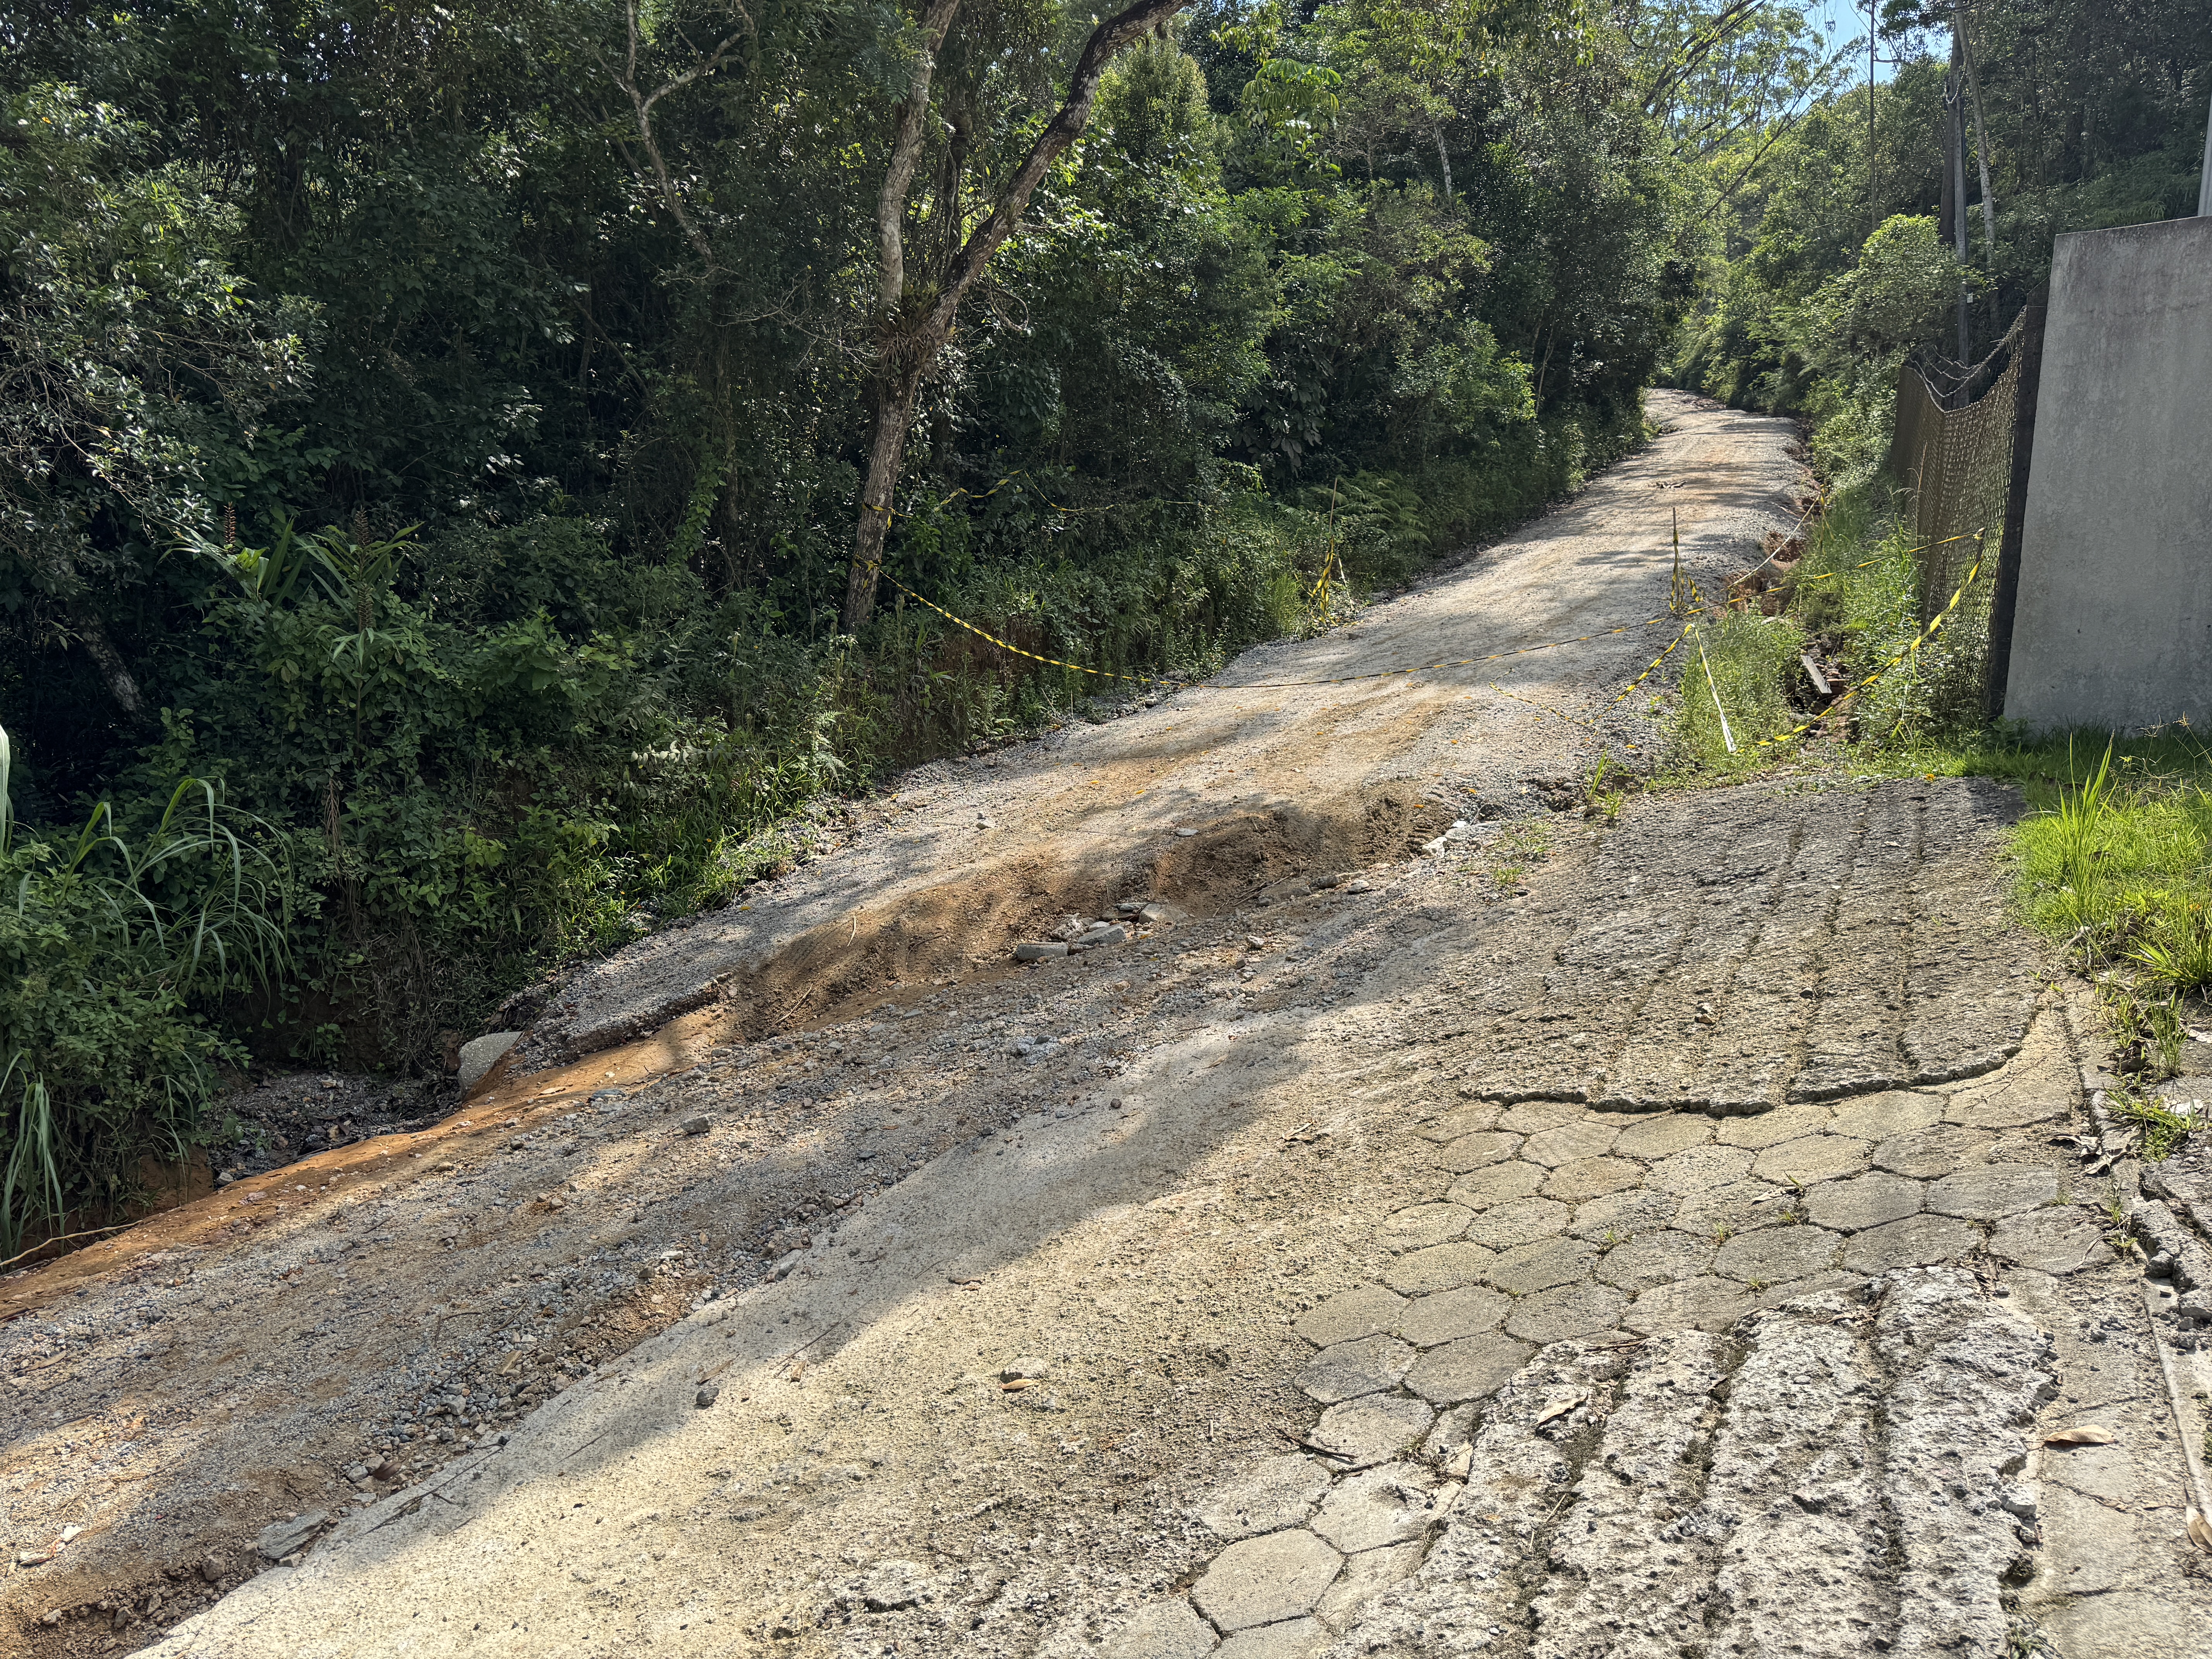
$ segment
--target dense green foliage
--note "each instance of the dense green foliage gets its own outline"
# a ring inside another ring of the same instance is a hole
[[[191,780],[179,787],[143,836],[128,840],[103,805],[71,836],[19,836],[5,805],[10,747],[0,735],[0,878],[11,902],[0,910],[0,1100],[13,1121],[0,1170],[0,1248],[13,1255],[27,1226],[91,1204],[112,1207],[137,1191],[142,1155],[179,1161],[199,1135],[213,1070],[235,1050],[193,1016],[189,1002],[266,982],[283,969],[288,929],[282,873],[226,821],[210,789]]]

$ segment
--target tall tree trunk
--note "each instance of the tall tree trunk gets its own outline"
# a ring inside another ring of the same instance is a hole
[[[1962,54],[1957,34],[1954,36],[1951,71],[1946,84],[1946,151],[1947,191],[1951,206],[1951,225],[1955,256],[1962,269],[1968,258],[1964,164],[1965,95]],[[1963,269],[1956,298],[1959,362],[1965,365],[1972,362],[1969,299]]]
[[[952,19],[958,0],[933,0],[922,22],[927,46],[901,108],[891,155],[878,208],[880,337],[873,378],[870,459],[857,520],[842,626],[848,634],[857,632],[871,618],[906,438],[921,386],[952,333],[960,306],[996,252],[1016,231],[1036,189],[1053,164],[1085,132],[1106,68],[1121,49],[1192,3],[1194,0],[1140,0],[1095,28],[1073,69],[1062,106],[1036,138],[982,222],[969,232],[937,282],[914,289],[907,281],[902,229],[915,167],[926,131],[933,58]],[[939,203],[939,212],[958,212],[956,203]]]
[[[919,352],[890,370],[876,387],[869,458],[842,614],[845,632],[854,632],[871,616],[880,574],[883,550],[893,514],[896,489],[907,437],[912,423],[925,364]]]
[[[70,620],[111,696],[125,714],[135,716],[141,712],[142,700],[135,679],[111,641],[100,615],[88,605],[72,605],[69,608]]]
[[[1967,31],[1965,9],[1962,3],[1955,7],[1954,14],[1972,113],[1981,193],[1981,215],[1984,226],[1985,265],[1993,272],[1995,268],[1994,202],[1989,158],[1990,150],[1978,86],[1976,63]]]

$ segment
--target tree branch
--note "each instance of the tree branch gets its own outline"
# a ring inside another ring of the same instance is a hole
[[[1732,0],[1716,15],[1702,35],[1696,37],[1682,49],[1675,62],[1664,70],[1645,102],[1645,112],[1655,114],[1661,101],[1726,37],[1751,15],[1760,0]]]
[[[906,100],[900,107],[895,131],[894,146],[877,208],[877,222],[879,256],[879,301],[886,310],[896,310],[904,295],[902,228],[915,170],[923,143],[936,56],[957,9],[959,0],[933,0],[922,21],[922,43]]]
[[[1795,126],[1805,112],[1801,109],[1778,124],[1770,132],[1752,157],[1709,207],[1702,218],[1709,218],[1730,199],[1737,189],[1751,177],[1779,139]]]
[[[954,260],[929,315],[931,331],[940,338],[950,333],[960,302],[999,247],[1013,234],[1035,190],[1055,161],[1079,138],[1085,129],[1105,70],[1120,50],[1193,3],[1193,0],[1141,0],[1097,27],[1076,64],[1063,106],[1033,144],[985,221],[971,233]]]
[[[716,73],[732,46],[753,34],[755,27],[748,11],[736,0],[728,0],[740,21],[740,27],[724,38],[693,69],[669,81],[650,93],[643,92],[637,79],[640,40],[638,0],[625,0],[627,54],[621,71],[607,67],[605,58],[593,50],[611,78],[630,100],[641,143],[651,164],[659,191],[696,253],[711,268],[715,264],[710,242],[684,207],[652,128],[653,107],[663,99]]]

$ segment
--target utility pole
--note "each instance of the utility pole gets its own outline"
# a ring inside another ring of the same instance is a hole
[[[1958,359],[1962,366],[1972,361],[1969,299],[1964,271],[1967,258],[1966,213],[1965,198],[1963,57],[1959,32],[1954,29],[1951,53],[1951,68],[1945,84],[1945,146],[1946,191],[1955,255],[1962,269],[1957,296]]]
[[[1879,209],[1875,173],[1876,142],[1876,50],[1878,33],[1880,0],[1867,0],[1869,24],[1868,40],[1869,57],[1868,107],[1869,112],[1868,174],[1870,237],[1879,227]],[[2208,133],[2208,155],[2212,155],[2212,133]]]

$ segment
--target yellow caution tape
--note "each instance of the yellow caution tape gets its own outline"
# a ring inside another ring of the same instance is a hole
[[[1219,692],[1240,692],[1255,690],[1296,689],[1358,683],[1410,675],[1448,668],[1470,666],[1553,650],[1666,623],[1674,617],[1663,615],[1569,639],[1467,659],[1451,659],[1349,676],[1285,682],[1265,682],[1224,684],[1175,680],[1105,671],[1028,651],[984,629],[928,599],[885,572],[879,572],[884,580],[960,628],[1009,653],[1038,663],[1075,670],[1095,677],[1148,686]],[[1668,653],[1662,651],[1653,667]]]
[[[882,579],[951,623],[1006,652],[1042,664],[1066,668],[1100,678],[1124,681],[1142,685],[1164,685],[1176,689],[1186,683],[1104,671],[1030,652],[981,629],[922,596],[899,580],[879,570]]]
[[[1966,539],[1981,540],[1983,532],[1978,531],[1945,538],[1916,548],[1905,550],[1900,554],[1890,554],[1850,566],[1842,569],[1796,577],[1798,580],[1811,581],[1831,579],[1850,571],[1861,570],[1901,557],[1915,557],[1927,551]]]
[[[976,501],[989,500],[1018,479],[1030,477],[1024,469],[1000,479],[990,489],[977,493],[957,486],[934,504],[939,510],[962,497]],[[1046,506],[1054,512],[1064,514],[1097,513],[1110,511],[1136,503],[1121,502],[1081,507],[1064,506],[1040,495]],[[862,501],[862,510],[881,514],[887,519],[912,519],[915,514]],[[1176,500],[1147,499],[1144,505],[1204,507],[1205,503]]]
[[[1631,681],[1620,693],[1607,704],[1607,710],[1619,704],[1638,690],[1661,665],[1689,635],[1695,625],[1694,622],[1687,624],[1634,680]]]
[[[1565,722],[1581,725],[1593,731],[1600,730],[1594,720],[1554,708],[1534,698],[1507,690],[1493,681],[1488,688],[1497,695],[1528,704],[1543,713]]]
[[[1904,663],[1938,634],[1978,578],[1984,556],[1978,555],[1963,581],[1946,605],[1916,637],[1880,668],[1838,694],[1821,714],[1792,730],[1773,737],[1754,740],[1754,747],[1776,746],[1794,741],[1838,711],[1843,704]],[[1984,532],[1948,540],[1982,539]]]

